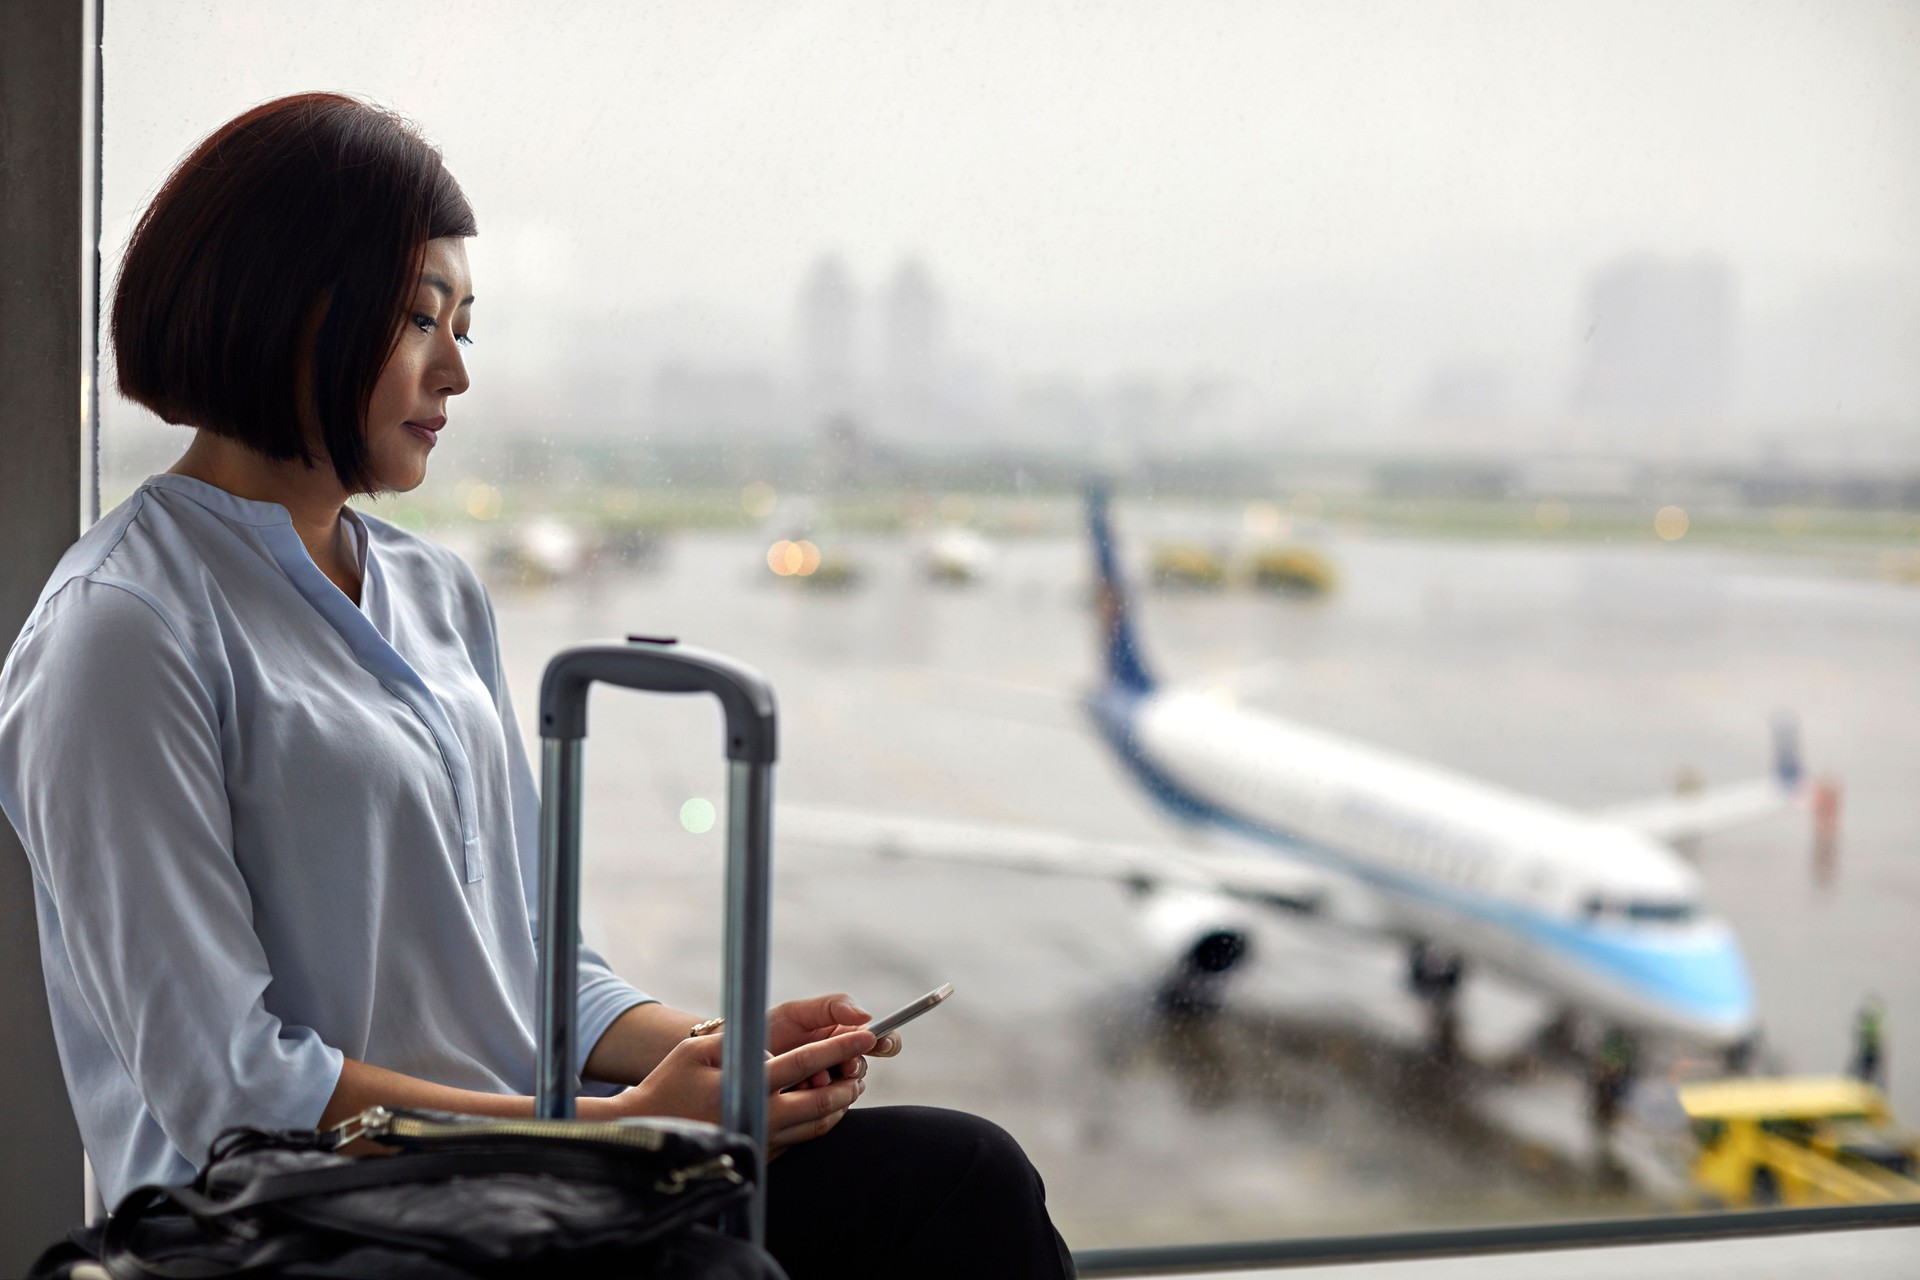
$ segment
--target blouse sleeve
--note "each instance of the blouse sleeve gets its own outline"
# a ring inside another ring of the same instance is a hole
[[[515,839],[531,929],[537,947],[539,938],[538,883],[540,794],[524,745],[502,669],[494,673],[500,713],[505,733]],[[576,1073],[581,1072],[593,1047],[617,1017],[633,1006],[656,1001],[618,977],[598,952],[581,941],[578,950],[578,980]],[[493,648],[498,664],[497,640]],[[489,602],[489,624],[493,621]]]
[[[336,1085],[344,1057],[309,1028],[284,1023],[267,1009],[264,996],[273,976],[254,928],[251,898],[234,856],[216,699],[158,609],[126,588],[82,578],[68,584],[11,654],[0,688],[0,796],[59,920],[59,934],[84,1008],[171,1143],[197,1165],[219,1130],[234,1124],[297,1129],[317,1125]]]

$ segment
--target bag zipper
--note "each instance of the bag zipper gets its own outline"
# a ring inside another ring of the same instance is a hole
[[[608,1122],[503,1119],[450,1122],[421,1119],[375,1105],[330,1130],[333,1151],[362,1138],[378,1141],[388,1136],[403,1139],[514,1137],[564,1141],[573,1140],[624,1146],[656,1153],[664,1147],[664,1135],[648,1127]],[[694,1183],[722,1180],[737,1187],[746,1184],[731,1154],[722,1153],[696,1164],[670,1171],[652,1184],[655,1192],[678,1196]]]
[[[470,1121],[448,1122],[422,1119],[393,1112],[386,1107],[374,1106],[332,1129],[334,1150],[361,1138],[376,1140],[386,1137],[427,1140],[478,1137],[523,1137],[605,1143],[658,1153],[666,1142],[662,1133],[644,1126],[605,1122],[529,1119],[475,1119]]]

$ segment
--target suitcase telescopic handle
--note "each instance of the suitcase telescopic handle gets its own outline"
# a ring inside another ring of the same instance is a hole
[[[607,643],[564,649],[549,662],[542,681],[540,711],[544,777],[539,871],[540,979],[537,995],[538,1053],[536,1115],[563,1120],[575,1116],[577,964],[581,852],[581,768],[589,688],[596,682],[659,693],[710,693],[720,701],[725,717],[725,755],[730,762],[725,889],[723,1010],[727,1028],[722,1047],[722,1125],[752,1139],[762,1168],[754,1171],[754,1199],[729,1225],[758,1243],[764,1234],[764,1164],[767,1133],[766,1032],[770,929],[772,768],[777,754],[776,706],[771,686],[758,672],[726,657],[668,641],[635,639],[623,644]]]

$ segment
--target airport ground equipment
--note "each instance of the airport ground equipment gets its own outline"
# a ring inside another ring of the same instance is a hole
[[[1248,586],[1256,590],[1285,595],[1313,597],[1329,594],[1337,584],[1337,575],[1331,561],[1317,550],[1303,545],[1277,545],[1260,548],[1247,556],[1242,571]]]
[[[1189,544],[1165,544],[1153,548],[1149,577],[1155,587],[1162,590],[1183,590],[1208,591],[1221,589],[1227,582],[1227,571],[1224,558],[1218,551],[1207,547]]]
[[[778,749],[773,688],[758,672],[725,657],[657,638],[631,637],[624,643],[601,643],[566,649],[549,661],[541,684],[540,717],[544,770],[539,894],[540,978],[537,996],[538,1063],[536,1116],[564,1120],[574,1115],[577,968],[581,851],[581,773],[590,687],[597,682],[656,693],[708,693],[720,700],[725,720],[724,754],[730,763],[725,888],[723,1011],[728,1029],[723,1046],[722,1126],[751,1139],[756,1155],[753,1198],[727,1225],[758,1244],[764,1239],[764,1173],[767,1131],[766,1040],[770,923],[772,769]]]
[[[1679,1100],[1691,1121],[1697,1152],[1691,1171],[1696,1186],[1715,1202],[1736,1207],[1777,1205],[1802,1206],[1920,1201],[1920,1138],[1897,1127],[1884,1094],[1873,1085],[1848,1077],[1800,1077],[1796,1078],[1743,1078],[1700,1082],[1680,1087]]]

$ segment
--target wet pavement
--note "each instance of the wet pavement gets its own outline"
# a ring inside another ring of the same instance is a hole
[[[911,1029],[903,1058],[876,1065],[864,1106],[919,1102],[968,1107],[1012,1129],[1046,1176],[1056,1216],[1075,1247],[1645,1212],[1672,1202],[1679,1184],[1658,1175],[1671,1116],[1652,1081],[1622,1144],[1623,1179],[1596,1166],[1579,1081],[1533,1045],[1550,1008],[1493,980],[1470,975],[1463,999],[1464,1061],[1435,1063],[1397,951],[1286,916],[1263,926],[1216,1019],[1167,1019],[1151,1009],[1155,970],[1124,887],[777,845],[775,998],[846,988],[879,1011],[950,980],[959,994]],[[1767,556],[1714,547],[1502,544],[1336,536],[1323,542],[1344,583],[1330,599],[1142,593],[1147,655],[1169,679],[1232,682],[1243,702],[1573,805],[1599,805],[1665,792],[1682,766],[1718,783],[1765,770],[1768,716],[1783,706],[1799,714],[1810,767],[1846,781],[1838,881],[1816,886],[1805,819],[1794,815],[1708,839],[1700,857],[1711,901],[1738,929],[1752,968],[1774,1061],[1790,1070],[1831,1071],[1844,1064],[1853,1010],[1870,991],[1888,1004],[1893,1101],[1910,1121],[1920,1112],[1920,971],[1914,966],[1920,863],[1913,848],[1920,735],[1920,589],[1854,577],[1817,556]],[[921,582],[906,538],[846,538],[864,578],[845,593],[802,589],[767,572],[764,537],[679,536],[651,574],[600,573],[548,588],[495,587],[515,701],[529,721],[541,665],[562,644],[638,631],[676,636],[750,661],[773,678],[782,700],[782,800],[1146,842],[1172,834],[1086,732],[1072,699],[1094,672],[1082,543],[1066,537],[1006,542],[987,581],[958,590]],[[590,934],[627,976],[677,1006],[706,1012],[718,1004],[720,832],[683,826],[685,802],[724,796],[717,713],[710,705],[605,692],[596,697],[588,750],[587,901]],[[1154,513],[1121,506],[1120,535],[1140,559]]]

